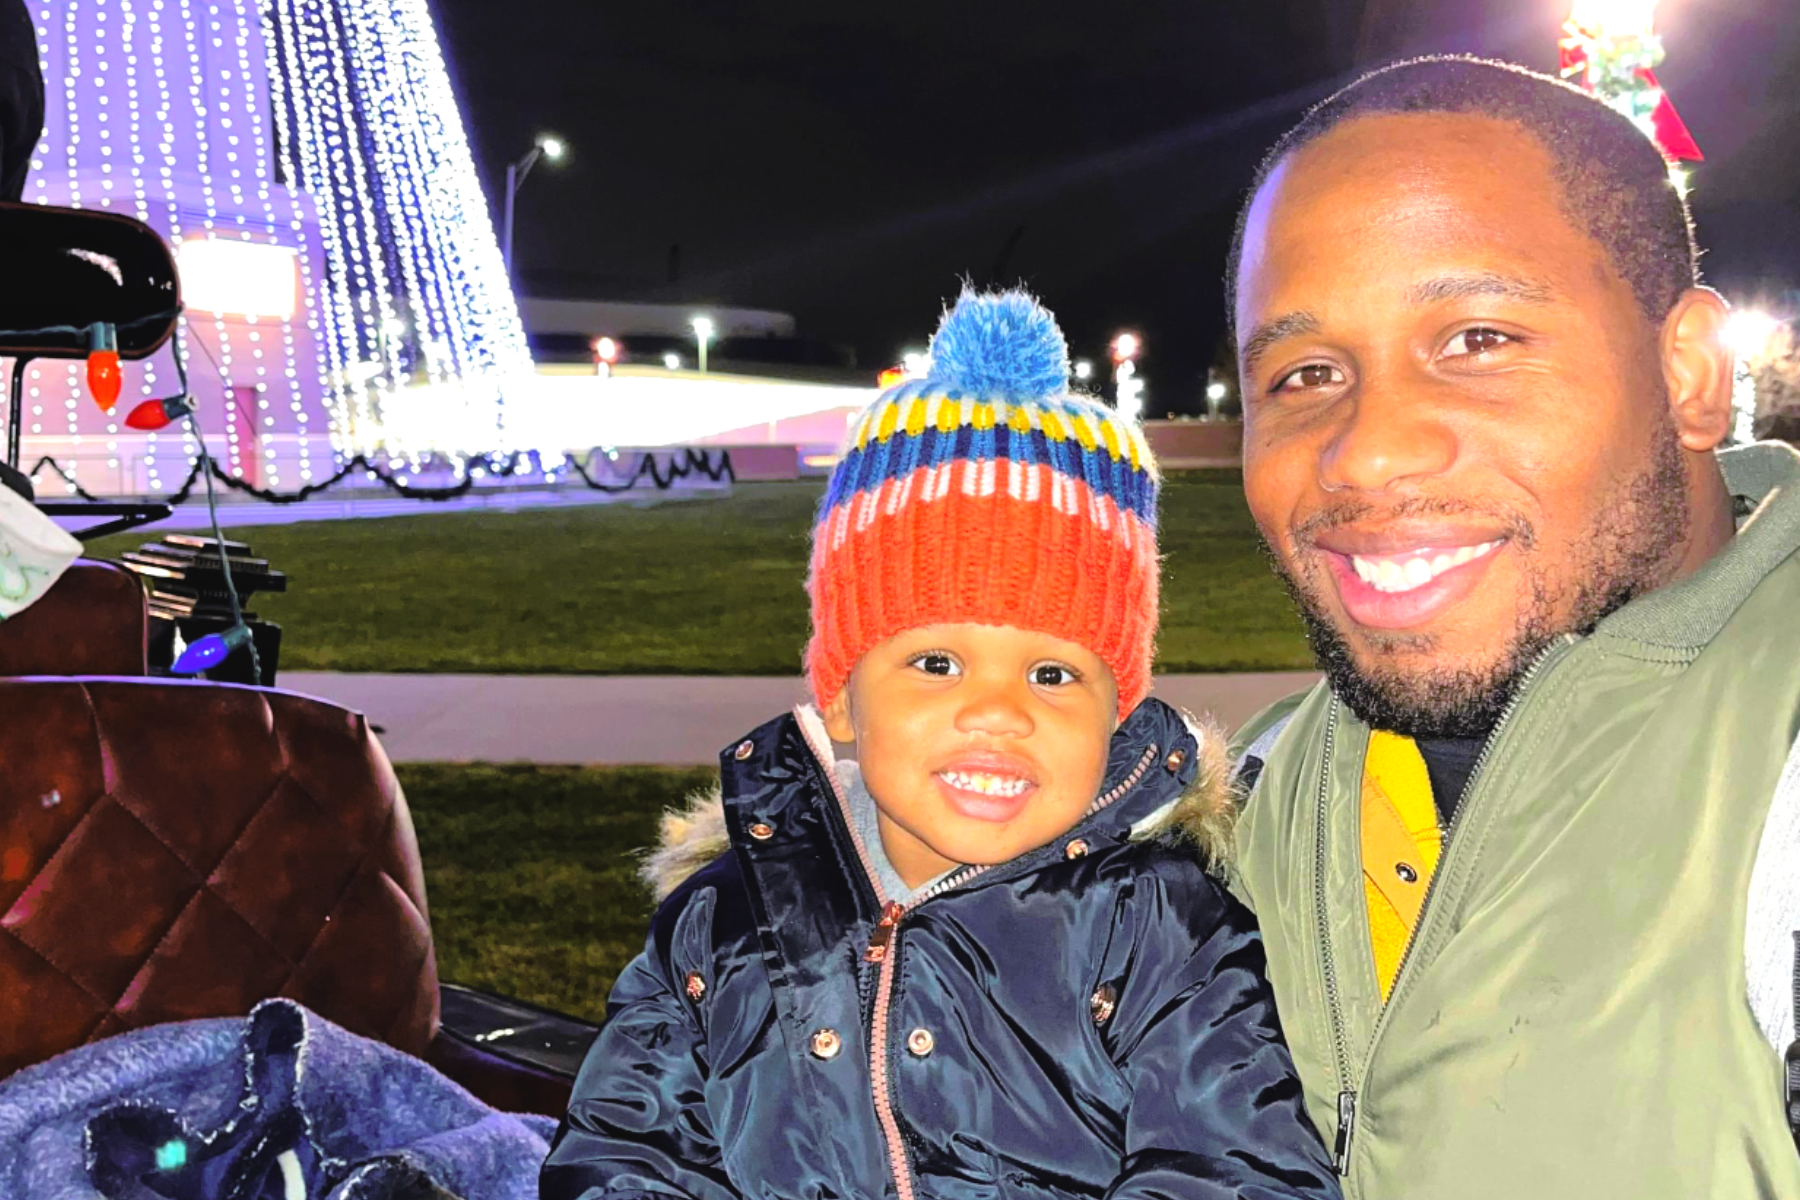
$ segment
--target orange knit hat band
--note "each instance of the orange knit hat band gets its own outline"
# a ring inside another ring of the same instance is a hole
[[[1114,674],[1122,717],[1147,696],[1159,598],[1157,545],[1153,527],[1086,486],[1042,466],[961,461],[918,470],[834,510],[815,530],[811,574],[815,626],[806,661],[813,695],[821,707],[837,696],[861,655],[896,634],[925,625],[963,623],[1003,625],[1042,632],[1090,648]],[[1012,477],[1014,487],[996,487],[996,477]]]

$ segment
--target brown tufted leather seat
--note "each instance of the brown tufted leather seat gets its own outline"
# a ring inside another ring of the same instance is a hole
[[[240,1013],[265,996],[289,996],[354,1032],[424,1055],[437,1031],[438,989],[421,871],[410,816],[391,767],[361,716],[306,697],[219,684],[78,678],[0,681],[0,886],[0,1076],[86,1041],[157,1022]]]
[[[362,716],[305,696],[236,685],[114,678],[0,678],[0,916],[0,1077],[86,1042],[162,1021],[245,1014],[261,998],[289,996],[343,1027],[422,1056],[496,1108],[561,1115],[571,1079],[494,1053],[440,1028],[438,982],[421,869],[410,813],[387,757]]]
[[[138,576],[113,563],[78,558],[36,603],[0,624],[0,676],[53,675],[101,675],[142,677],[147,674],[148,612],[143,587]]]
[[[147,609],[138,578],[111,564],[81,560],[35,605],[0,626],[0,677],[0,692],[0,1077],[84,1043],[163,1021],[244,1014],[264,997],[289,996],[345,1028],[418,1054],[498,1109],[562,1114],[571,1079],[439,1027],[439,990],[420,861],[409,810],[385,753],[361,715],[315,699],[269,689],[145,678]]]

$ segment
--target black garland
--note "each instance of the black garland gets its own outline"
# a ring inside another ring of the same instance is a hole
[[[257,487],[227,473],[208,458],[213,477],[226,486],[270,504],[297,504],[334,486],[359,471],[372,475],[383,485],[404,498],[435,502],[457,499],[471,491],[476,483],[472,470],[478,466],[496,478],[510,478],[520,472],[522,456],[516,453],[503,457],[488,455],[468,460],[462,481],[447,487],[421,487],[401,482],[384,466],[372,462],[359,453],[328,479],[307,485],[292,493],[281,493]],[[647,475],[658,491],[666,491],[679,481],[697,474],[714,482],[737,481],[728,450],[719,450],[716,463],[712,452],[687,448],[670,463],[667,473],[658,468],[655,452],[645,451],[635,474],[621,485],[595,480],[575,457],[565,454],[564,462],[589,490],[618,495],[633,490]],[[33,478],[46,465],[57,473],[82,501],[100,501],[51,456],[42,456],[27,474]],[[182,486],[163,500],[176,507],[187,501],[201,476],[202,462],[197,459]]]

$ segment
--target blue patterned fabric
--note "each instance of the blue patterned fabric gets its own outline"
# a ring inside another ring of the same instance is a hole
[[[0,1081],[0,1196],[18,1200],[531,1200],[554,1123],[547,1118],[496,1113],[419,1059],[342,1030],[288,1000],[260,1004],[248,1018],[185,1022],[151,1027],[79,1048]]]

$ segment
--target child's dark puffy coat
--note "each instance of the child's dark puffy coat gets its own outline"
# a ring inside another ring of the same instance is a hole
[[[1331,1164],[1303,1112],[1300,1087],[1279,1032],[1254,920],[1201,867],[1202,850],[1173,830],[1225,823],[1224,770],[1174,710],[1147,700],[1115,735],[1097,809],[1062,839],[1000,867],[962,869],[900,914],[877,893],[838,793],[827,740],[808,712],[768,723],[723,757],[723,819],[731,850],[682,882],[658,910],[646,950],[622,975],[541,1178],[543,1200],[637,1197],[949,1200],[1057,1200],[1065,1198],[1337,1197]],[[666,823],[675,837],[657,864],[666,871],[708,841],[700,812]]]

